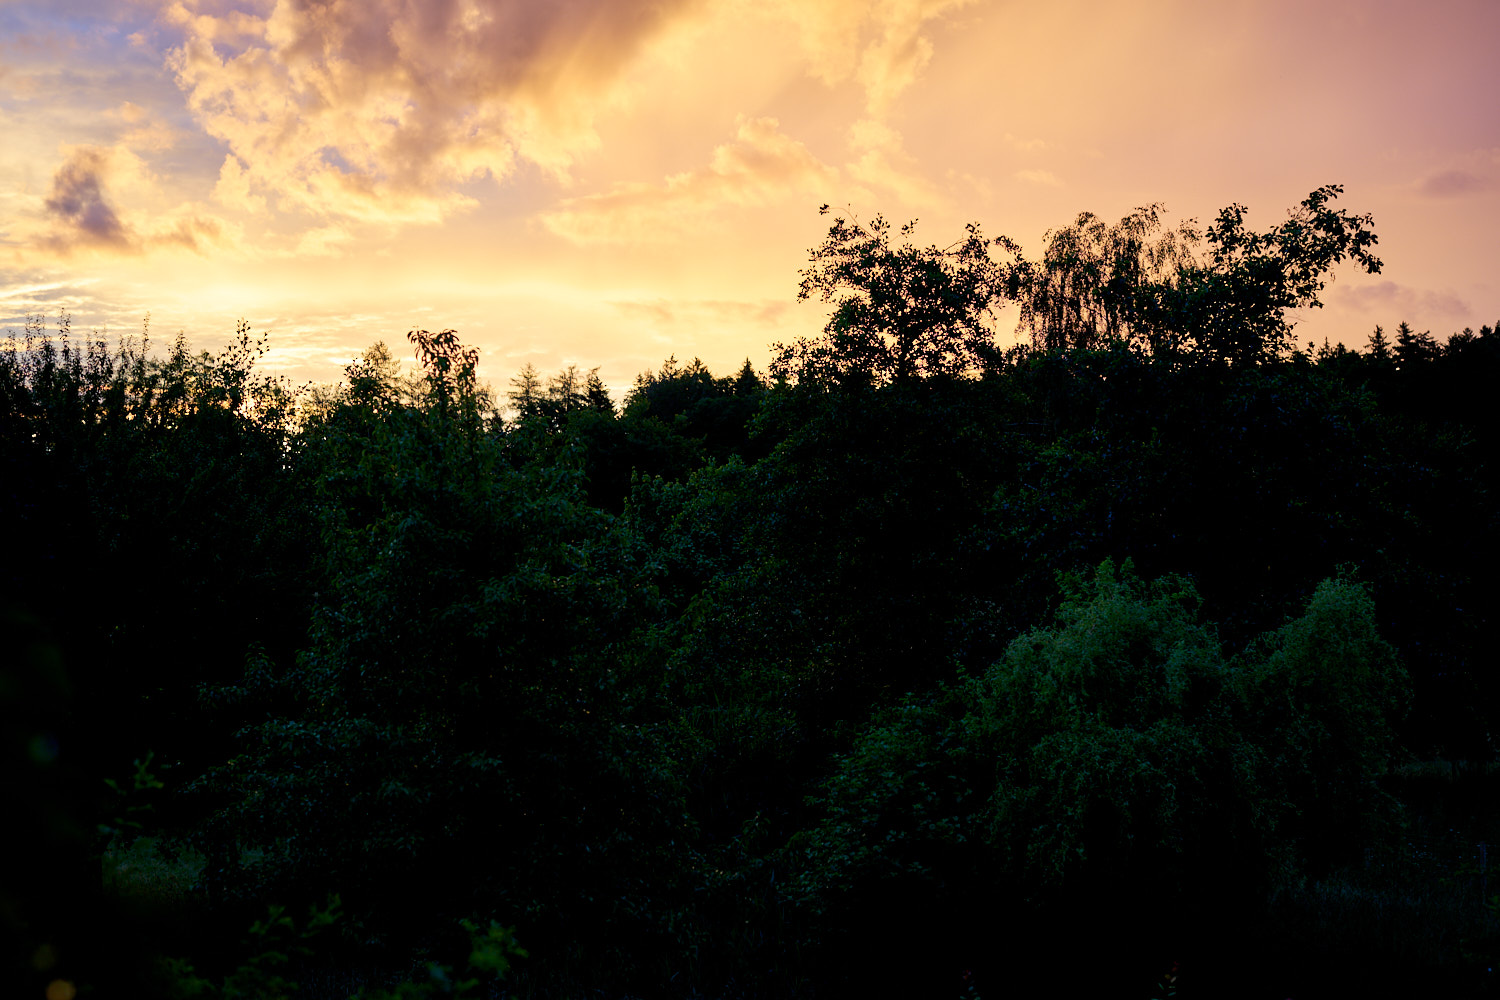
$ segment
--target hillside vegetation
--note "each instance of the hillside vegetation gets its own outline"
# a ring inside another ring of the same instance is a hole
[[[1209,226],[1164,230],[1152,205],[1110,226],[1087,214],[1051,235],[1039,260],[974,228],[949,248],[912,244],[913,230],[837,216],[802,275],[801,294],[831,307],[823,336],[776,346],[772,368],[721,375],[671,358],[616,399],[595,373],[522,371],[500,398],[476,379],[477,355],[452,331],[411,331],[415,375],[375,343],[335,386],[299,389],[255,369],[262,347],[246,325],[220,356],[77,333],[36,318],[0,352],[0,489],[5,649],[0,688],[12,846],[0,890],[5,959],[23,997],[70,985],[104,996],[387,996],[993,996],[1045,991],[1120,996],[1479,995],[1498,951],[1484,848],[1500,831],[1491,761],[1500,693],[1495,610],[1481,595],[1496,566],[1499,331],[1375,334],[1361,347],[1296,345],[1290,310],[1312,306],[1340,263],[1379,271],[1370,219],[1337,210],[1331,185],[1261,233],[1232,205]],[[997,348],[994,310],[1019,303],[1027,346]]]

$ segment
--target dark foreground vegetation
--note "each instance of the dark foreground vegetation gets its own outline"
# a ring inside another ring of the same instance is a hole
[[[245,997],[397,997],[1290,996],[1481,996],[1500,948],[1487,845],[1500,833],[1492,744],[1500,697],[1495,610],[1482,582],[1496,573],[1499,332],[1375,334],[1363,349],[1295,347],[1287,311],[1311,305],[1340,261],[1378,271],[1368,219],[1335,210],[1325,187],[1268,232],[1250,231],[1236,205],[1204,230],[1163,231],[1153,207],[1108,226],[1089,216],[1051,235],[1040,261],[977,231],[949,249],[898,243],[884,223],[837,219],[803,276],[802,293],[834,307],[823,337],[778,347],[772,370],[716,377],[696,362],[642,374],[619,407],[594,375],[520,373],[501,413],[455,334],[412,331],[420,372],[409,377],[378,343],[332,388],[300,390],[259,374],[248,328],[218,357],[44,328],[39,317],[0,354],[5,873],[0,892],[7,997]],[[1031,346],[998,351],[989,311],[1018,302]]]

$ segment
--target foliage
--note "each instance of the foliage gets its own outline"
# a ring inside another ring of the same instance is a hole
[[[1378,242],[1370,215],[1357,215],[1330,206],[1343,192],[1341,184],[1316,188],[1282,223],[1261,234],[1245,229],[1243,204],[1226,206],[1204,232],[1208,255],[1200,265],[1180,269],[1174,281],[1146,290],[1152,347],[1165,350],[1191,350],[1197,358],[1234,364],[1252,364],[1282,357],[1290,348],[1292,323],[1286,315],[1293,308],[1319,308],[1330,269],[1349,258],[1368,273],[1379,273],[1383,264],[1370,249]]]
[[[164,958],[161,963],[161,977],[170,996],[182,1000],[280,1000],[298,991],[298,984],[284,975],[293,961],[313,955],[312,942],[342,919],[341,902],[337,895],[330,895],[322,908],[312,904],[300,928],[283,906],[271,904],[265,918],[253,922],[241,947],[247,957],[218,983],[199,975],[190,961],[178,958]]]
[[[1071,225],[1045,234],[1046,248],[1042,260],[1034,264],[1021,260],[1008,277],[1009,295],[1021,304],[1020,326],[1031,334],[1032,343],[1041,349],[1096,349],[1118,340],[1149,341],[1151,332],[1142,313],[1142,290],[1170,280],[1194,263],[1193,248],[1202,237],[1191,220],[1161,235],[1163,205],[1153,204],[1138,208],[1111,227],[1090,212],[1081,213]]]
[[[1391,803],[1374,787],[1395,750],[1392,726],[1404,708],[1405,677],[1390,646],[1376,636],[1369,594],[1350,580],[1325,580],[1301,615],[1236,657],[1226,657],[1215,634],[1200,621],[1201,600],[1189,581],[1173,576],[1146,583],[1106,561],[1089,577],[1067,577],[1054,624],[1020,635],[988,670],[930,695],[909,695],[873,720],[824,787],[821,823],[792,841],[799,858],[798,891],[820,908],[834,905],[861,882],[911,877],[1043,894],[1083,883],[1140,892],[1149,882],[1159,891],[1188,893],[1211,875],[1215,891],[1249,902],[1248,890],[1295,883],[1311,848],[1310,833],[1381,824]],[[967,856],[967,869],[943,870]]]
[[[429,963],[427,980],[420,982],[410,980],[390,990],[361,991],[356,1000],[423,1000],[434,997],[472,997],[484,974],[503,981],[511,969],[514,959],[529,957],[529,953],[518,944],[513,927],[506,927],[493,920],[484,928],[466,917],[458,923],[469,935],[471,948],[467,961],[470,969],[479,974],[465,979],[456,979],[453,967],[435,962]]]
[[[290,897],[315,885],[338,885],[352,906],[397,937],[419,933],[424,911],[463,911],[484,900],[505,898],[545,933],[604,941],[607,926],[624,963],[637,936],[652,937],[677,924],[678,885],[692,874],[692,821],[680,806],[678,767],[655,741],[657,681],[635,675],[628,631],[658,615],[643,556],[610,517],[582,503],[577,473],[559,467],[510,467],[508,436],[472,423],[474,408],[459,388],[422,406],[395,409],[378,423],[344,421],[338,411],[307,431],[303,466],[313,475],[321,556],[312,625],[294,669],[247,686],[205,688],[205,707],[235,716],[253,695],[266,713],[241,730],[236,754],[194,783],[192,794],[209,807],[195,841],[209,859],[208,886],[223,898]],[[265,850],[247,864],[235,846],[249,839]]]
[[[776,345],[772,376],[818,385],[839,384],[880,386],[938,374],[957,375],[981,369],[994,360],[993,333],[988,314],[1002,288],[1003,271],[991,255],[991,242],[1013,253],[1017,247],[1004,237],[986,241],[977,225],[969,224],[966,238],[948,247],[891,246],[891,225],[879,215],[867,227],[856,219],[837,216],[823,244],[809,253],[812,266],[802,271],[799,300],[815,296],[836,306],[820,339]],[[900,236],[907,240],[915,230],[915,221],[902,226]]]
[[[403,996],[474,994],[521,953],[497,914],[520,925],[534,955],[505,981],[516,995],[931,992],[935,983],[1041,985],[1082,943],[1114,976],[1094,993],[1145,995],[1170,957],[1191,955],[1195,990],[1234,979],[1240,941],[1353,941],[1337,924],[1357,893],[1370,942],[1396,940],[1440,906],[1369,918],[1401,893],[1403,836],[1435,825],[1478,844],[1500,828],[1493,795],[1454,790],[1449,811],[1387,766],[1400,743],[1483,775],[1499,703],[1493,611],[1475,597],[1496,558],[1496,417],[1486,392],[1500,371],[1494,327],[1438,341],[1405,325],[1361,349],[1290,345],[1290,309],[1312,304],[1341,260],[1374,268],[1369,218],[1336,211],[1330,186],[1269,232],[1249,232],[1236,205],[1205,231],[1165,229],[1156,205],[1109,225],[1088,214],[1054,233],[1036,264],[975,230],[947,251],[840,217],[804,272],[802,291],[834,306],[823,337],[781,348],[770,378],[671,359],[637,378],[618,406],[594,370],[521,371],[503,416],[456,332],[412,331],[414,371],[375,343],[331,386],[296,390],[255,370],[262,347],[243,324],[221,355],[75,333],[65,315],[51,334],[37,316],[0,351],[0,500],[8,523],[3,606],[16,643],[0,687],[36,870],[2,891],[13,959],[92,990],[141,995],[151,954],[180,954],[184,989],[276,993],[311,965],[379,970],[385,983],[441,955]],[[1472,892],[1423,937],[1422,962],[1442,963],[1484,920]],[[350,914],[338,945],[283,919],[337,889]],[[997,352],[991,307],[1019,303],[1033,346]],[[273,901],[286,908],[258,924],[243,961],[218,947]],[[1372,982],[1409,958],[1369,943],[1362,959]],[[454,926],[476,936],[461,967]],[[101,860],[92,828],[116,835]]]
[[[149,770],[155,751],[147,753],[144,759],[138,758],[132,761],[133,772],[129,779],[129,784],[110,778],[105,779],[105,783],[116,796],[118,812],[106,823],[99,826],[99,833],[108,839],[122,833],[129,835],[137,834],[144,829],[143,821],[155,808],[154,803],[146,800],[151,794],[166,788],[165,784]]]
[[[1261,234],[1245,229],[1245,205],[1226,206],[1205,230],[1191,220],[1163,233],[1159,203],[1138,208],[1112,227],[1086,212],[1071,226],[1047,233],[1047,248],[1040,263],[1021,260],[1008,273],[1008,294],[1021,304],[1021,322],[1039,348],[1090,350],[1121,339],[1158,354],[1204,362],[1257,364],[1286,356],[1291,346],[1291,309],[1319,307],[1331,268],[1349,258],[1372,275],[1383,266],[1371,249],[1377,242],[1371,217],[1330,207],[1344,189],[1339,185],[1326,185],[1315,190],[1278,225]]]

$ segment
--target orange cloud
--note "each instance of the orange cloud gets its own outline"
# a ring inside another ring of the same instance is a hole
[[[1060,187],[1064,183],[1056,175],[1046,170],[1034,169],[1018,170],[1014,176],[1019,180],[1032,184],[1051,187]]]
[[[1039,138],[1022,139],[1010,133],[1005,133],[1004,138],[1006,142],[1016,149],[1023,152],[1037,152],[1047,147],[1049,143]]]
[[[218,180],[213,191],[214,200],[229,208],[253,213],[264,211],[267,206],[266,196],[251,192],[252,179],[236,157],[232,154],[227,154],[221,167]]]
[[[754,324],[765,326],[772,326],[781,322],[795,304],[787,300],[766,299],[751,301],[721,300],[690,300],[657,298],[643,301],[622,300],[609,303],[623,314],[658,327],[684,327],[697,328],[721,326],[727,323]]]
[[[710,10],[731,19],[755,16],[793,24],[814,74],[831,83],[852,79],[864,89],[870,114],[879,119],[930,63],[934,47],[925,32],[935,20],[973,0],[836,0],[814,4],[784,0],[755,11],[732,0],[580,0],[547,4],[515,0],[294,0],[172,0],[162,18],[183,33],[167,62],[202,128],[229,147],[214,197],[226,206],[256,212],[272,207],[329,219],[386,223],[435,223],[479,204],[459,189],[484,176],[503,181],[524,161],[564,178],[580,158],[601,145],[595,124],[601,114],[631,103],[630,70],[661,52],[657,43]],[[874,161],[885,153],[872,153],[869,171],[892,172]]]
[[[244,208],[268,197],[282,207],[321,216],[384,222],[436,222],[475,203],[454,188],[487,175],[503,180],[522,159],[559,173],[598,142],[592,124],[617,78],[645,46],[689,6],[688,0],[588,0],[544,4],[505,0],[458,0],[419,4],[396,0],[278,1],[264,17],[242,12],[205,13],[194,0],[180,0],[167,10],[167,19],[184,31],[184,42],[170,53],[169,64],[203,128],[227,144],[235,160],[220,173],[220,198]]]
[[[849,130],[850,145],[859,154],[858,159],[848,166],[848,174],[857,182],[883,190],[894,195],[906,206],[921,209],[945,207],[949,200],[940,190],[923,176],[920,165],[906,152],[901,136],[894,129],[877,121],[865,119],[854,123]],[[867,192],[855,192],[862,197],[868,197]]]
[[[847,138],[856,158],[841,168],[820,160],[803,143],[781,132],[777,118],[741,118],[734,141],[716,146],[707,166],[667,177],[659,186],[639,183],[618,184],[608,192],[563,200],[559,208],[541,215],[542,222],[556,234],[578,244],[645,244],[671,241],[706,224],[722,209],[770,206],[801,198],[808,204],[832,201],[847,195],[863,201],[891,195],[904,207],[920,209],[947,208],[951,199],[923,175],[919,164],[905,151],[900,134],[881,122],[865,118],[852,124]]]
[[[343,249],[354,240],[354,235],[346,227],[335,224],[310,230],[303,234],[291,256],[299,259],[314,256],[338,256],[342,254]]]
[[[674,239],[690,228],[701,224],[709,211],[720,206],[757,206],[778,202],[795,195],[825,200],[837,184],[838,171],[813,155],[804,144],[782,133],[775,118],[740,119],[735,141],[717,146],[707,167],[671,176],[660,186],[636,184],[620,185],[610,192],[565,200],[560,209],[542,214],[543,223],[555,233],[577,243],[642,243]]]
[[[783,0],[771,8],[775,16],[789,19],[796,25],[801,42],[812,63],[811,72],[831,85],[853,78],[865,89],[868,112],[877,118],[885,115],[896,98],[914,83],[930,62],[934,51],[932,41],[922,32],[929,24],[975,0],[826,0],[817,4],[800,0]]]
[[[859,65],[858,78],[866,90],[869,109],[872,114],[883,115],[896,97],[913,83],[932,59],[933,43],[921,33],[926,23],[970,2],[970,0],[887,0],[876,7],[876,16],[880,26],[880,36],[865,49]]]
[[[130,148],[157,151],[169,149],[176,143],[177,135],[173,128],[157,118],[144,108],[130,101],[125,101],[110,114],[133,127],[120,134],[119,143]]]
[[[66,258],[81,249],[119,256],[135,256],[154,249],[183,249],[198,254],[237,243],[243,235],[242,228],[210,214],[194,203],[181,203],[168,210],[128,211],[120,208],[111,192],[121,189],[133,199],[159,204],[161,197],[143,163],[124,144],[111,147],[79,146],[65,149],[65,159],[52,178],[50,193],[42,202],[43,231],[32,233],[31,246]]]
[[[222,220],[212,216],[198,214],[189,209],[178,217],[168,220],[144,241],[147,246],[177,247],[201,254],[211,247],[219,247],[233,242],[232,237],[239,233],[239,227],[230,226]]]

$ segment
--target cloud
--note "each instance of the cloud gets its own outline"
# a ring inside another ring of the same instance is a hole
[[[43,241],[43,246],[65,254],[76,247],[89,247],[128,253],[140,252],[140,238],[123,222],[105,195],[104,182],[110,161],[110,150],[90,146],[75,147],[53,177],[51,192],[44,203],[46,213],[52,224],[52,231]]]
[[[1029,183],[1042,186],[1059,187],[1063,186],[1062,180],[1049,171],[1037,169],[1029,169],[1016,172],[1014,176],[1018,179]]]
[[[113,341],[121,335],[138,334],[147,306],[137,301],[129,286],[112,285],[99,275],[79,273],[75,267],[37,266],[7,267],[0,263],[0,341],[11,334],[20,335],[29,317],[44,316],[48,327],[54,329],[60,313],[66,312],[70,317],[75,335],[85,330]]]
[[[219,178],[213,190],[213,199],[228,208],[255,213],[263,212],[267,206],[266,196],[252,192],[252,179],[238,159],[232,154],[227,154],[220,170]]]
[[[1474,150],[1462,157],[1457,165],[1428,175],[1418,185],[1418,191],[1425,196],[1437,198],[1458,198],[1484,192],[1500,186],[1500,149]]]
[[[1381,313],[1388,316],[1418,318],[1418,322],[1427,322],[1420,317],[1461,318],[1471,314],[1470,305],[1452,292],[1439,292],[1400,285],[1390,280],[1383,281],[1355,288],[1345,288],[1338,291],[1339,298],[1346,304],[1361,311]]]
[[[691,229],[709,224],[714,213],[724,209],[768,206],[799,197],[822,202],[834,201],[835,192],[873,201],[875,188],[906,206],[921,209],[948,207],[950,198],[922,175],[916,162],[905,150],[899,132],[873,119],[858,120],[849,129],[848,142],[856,158],[841,168],[821,161],[801,142],[781,132],[777,118],[740,118],[734,141],[716,146],[707,166],[667,177],[662,184],[620,184],[609,192],[565,199],[557,209],[541,214],[542,223],[554,233],[578,244],[619,244],[664,242],[678,239]]]
[[[241,227],[232,225],[212,215],[199,214],[190,206],[185,206],[176,217],[167,219],[144,240],[144,245],[150,247],[176,247],[200,254],[206,253],[209,248],[215,248],[233,244],[242,232]]]
[[[850,128],[849,143],[860,156],[848,167],[849,176],[860,183],[884,189],[911,207],[926,209],[947,205],[948,200],[934,185],[923,177],[916,162],[905,150],[900,134],[881,122],[866,119],[855,122]]]
[[[887,0],[876,7],[881,26],[880,37],[867,47],[861,57],[857,78],[866,89],[868,106],[872,114],[883,116],[901,92],[914,83],[933,56],[933,43],[921,33],[927,21],[935,19],[950,10],[964,5],[969,0]]]
[[[114,147],[80,146],[65,149],[65,160],[53,176],[50,193],[42,203],[45,230],[32,238],[33,246],[66,258],[80,249],[130,257],[154,249],[179,249],[201,254],[209,249],[238,244],[243,236],[243,228],[205,211],[202,205],[182,203],[167,211],[129,213],[117,207],[109,193],[118,181],[136,196],[153,203],[160,200],[155,183],[138,157],[122,144]]]
[[[475,203],[455,190],[458,185],[488,176],[503,180],[523,159],[560,175],[582,154],[598,146],[593,120],[612,101],[617,80],[648,45],[678,20],[692,0],[563,0],[541,4],[527,0],[286,0],[210,12],[200,0],[176,0],[164,17],[183,32],[183,42],[169,54],[169,65],[203,129],[227,145],[237,165],[221,173],[221,194],[243,208],[269,197],[280,207],[323,217],[385,222],[436,222]]]
[[[609,303],[626,316],[660,327],[688,327],[695,329],[716,325],[738,325],[747,322],[759,325],[773,325],[781,321],[794,305],[789,301],[774,299],[750,301],[728,300],[670,300],[658,298],[649,300],[622,300]]]
[[[1037,152],[1047,147],[1048,143],[1040,138],[1023,139],[1006,132],[1003,139],[1015,149],[1025,152]]]
[[[1484,190],[1490,186],[1490,180],[1462,170],[1448,170],[1427,177],[1421,184],[1422,193],[1430,196],[1443,198],[1466,195]]]
[[[825,0],[816,4],[800,0],[783,0],[772,7],[774,14],[792,21],[812,64],[811,72],[831,85],[853,78],[865,89],[868,114],[883,118],[899,95],[913,84],[930,62],[935,48],[923,31],[931,23],[975,0]]]
[[[839,171],[816,158],[804,145],[781,132],[775,118],[740,119],[734,141],[717,146],[707,166],[668,177],[663,185],[623,184],[609,192],[568,199],[557,210],[542,214],[542,222],[553,232],[576,243],[643,243],[674,239],[695,226],[701,225],[711,210],[725,206],[752,207],[774,203],[798,194],[824,200],[837,185]]]
[[[313,256],[341,256],[345,246],[354,240],[354,234],[342,225],[334,224],[310,230],[303,234],[292,256],[298,258]]]
[[[880,120],[933,59],[932,26],[975,0],[769,0],[763,7],[734,0],[298,0],[162,0],[161,23],[179,36],[166,61],[200,128],[227,147],[213,196],[224,207],[257,215],[272,210],[312,216],[311,228],[337,223],[434,224],[479,205],[472,183],[488,178],[502,183],[526,163],[557,179],[568,179],[579,160],[601,148],[596,122],[639,101],[634,70],[671,58],[669,49],[711,18],[765,18],[793,28],[813,73],[831,84],[850,80],[864,89],[868,115]],[[913,200],[931,202],[895,150],[870,148],[857,168],[874,184],[904,188]],[[614,205],[654,198],[649,188],[619,188],[602,196]],[[142,124],[135,136],[138,145],[168,144],[171,133]],[[617,238],[574,230],[572,236],[589,240]],[[680,207],[694,200],[686,189],[673,196]]]
[[[76,310],[77,305],[88,300],[90,279],[82,279],[53,270],[33,267],[23,268],[0,268],[0,330],[11,332],[23,326],[27,317],[39,314],[55,315],[59,309]]]
[[[152,151],[161,151],[171,148],[177,142],[177,132],[171,126],[157,118],[145,109],[130,101],[125,101],[110,114],[131,127],[121,134],[119,143],[133,149],[144,149]]]

